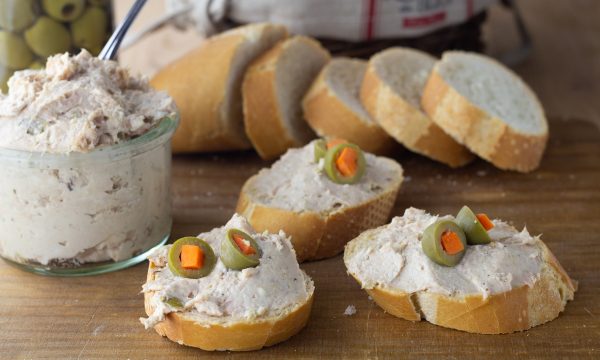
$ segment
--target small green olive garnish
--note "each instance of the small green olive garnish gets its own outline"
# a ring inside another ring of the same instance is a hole
[[[169,305],[174,308],[183,308],[184,306],[182,302],[178,298],[172,297],[166,298],[163,302]]]
[[[255,240],[248,234],[238,229],[229,229],[226,234],[226,236],[221,243],[221,249],[220,258],[226,267],[233,270],[241,270],[246,268],[258,266],[260,262],[261,251]]]
[[[473,211],[467,206],[463,206],[459,212],[456,217],[456,222],[462,229],[466,235],[467,240],[468,244],[474,245],[479,244],[487,244],[491,242],[491,239],[487,231],[481,223]]]
[[[173,274],[181,277],[197,279],[207,276],[214,269],[216,262],[216,258],[212,249],[208,243],[201,239],[194,237],[183,237],[174,242],[169,250],[168,257],[168,264],[169,268]],[[201,266],[196,269],[183,267],[181,261],[181,256],[183,245],[189,245],[198,246],[201,250]]]
[[[314,142],[314,161],[317,162],[326,155],[327,151],[327,144],[325,140],[323,139],[319,139]]]
[[[430,259],[438,264],[451,267],[457,265],[465,254],[467,245],[466,237],[463,231],[454,221],[448,220],[440,220],[432,224],[425,229],[421,238],[421,243],[423,251]]]
[[[330,180],[339,184],[352,184],[357,183],[361,179],[365,172],[366,167],[366,163],[363,152],[357,145],[349,143],[341,143],[329,148],[325,156],[325,171]]]

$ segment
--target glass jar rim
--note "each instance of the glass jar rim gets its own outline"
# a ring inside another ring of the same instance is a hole
[[[149,151],[161,145],[170,140],[179,123],[179,118],[178,114],[172,114],[161,119],[158,124],[147,132],[135,138],[112,145],[99,147],[89,152],[77,152],[61,153],[41,152],[4,148],[0,148],[0,161],[14,161],[19,162],[26,161],[31,164],[42,163],[46,165],[53,163],[78,162],[83,162],[87,163],[95,161],[104,162],[108,159],[111,161],[117,161],[126,158],[130,158]]]

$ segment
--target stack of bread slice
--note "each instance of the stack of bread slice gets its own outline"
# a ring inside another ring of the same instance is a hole
[[[302,36],[289,37],[285,27],[271,24],[254,24],[231,30],[208,40],[200,47],[160,71],[152,81],[154,87],[168,91],[180,108],[181,124],[173,139],[173,152],[203,152],[240,150],[254,147],[263,159],[275,159],[290,148],[302,146],[316,136],[344,138],[371,152],[384,155],[393,149],[394,139],[410,150],[453,167],[463,166],[478,156],[503,169],[528,172],[538,167],[548,138],[548,124],[537,97],[517,75],[499,63],[483,55],[454,51],[445,53],[440,60],[420,51],[404,48],[391,48],[374,55],[369,61],[345,58],[331,59],[330,54],[316,40]]]

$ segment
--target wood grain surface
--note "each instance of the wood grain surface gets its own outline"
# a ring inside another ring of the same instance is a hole
[[[144,315],[141,286],[145,278],[147,263],[113,274],[84,278],[53,278],[25,273],[0,261],[0,359],[185,359],[200,358],[281,359],[285,358],[364,359],[411,358],[462,358],[509,359],[520,358],[599,359],[600,352],[600,130],[584,120],[600,123],[600,24],[598,20],[599,2],[590,0],[564,1],[529,0],[519,2],[536,44],[531,57],[516,69],[540,96],[551,118],[551,139],[541,168],[530,175],[499,171],[480,159],[464,169],[453,170],[408,152],[398,153],[395,157],[404,166],[407,177],[392,213],[399,216],[409,206],[421,207],[435,213],[455,213],[465,202],[496,217],[512,220],[517,227],[527,226],[531,233],[540,233],[570,275],[579,282],[579,290],[562,315],[554,321],[522,333],[495,336],[470,334],[438,327],[425,322],[413,323],[392,317],[381,310],[345,272],[341,257],[301,265],[314,279],[317,288],[312,316],[306,328],[298,335],[285,343],[254,353],[208,353],[175,344],[142,327],[137,318]],[[173,165],[174,237],[193,235],[223,224],[232,215],[240,188],[246,178],[268,164],[249,153],[175,157]],[[137,55],[148,53],[132,47],[124,59],[133,65],[152,59],[152,66],[161,65],[159,58]],[[492,31],[492,38],[501,40],[506,33],[501,25]],[[352,316],[342,315],[348,305],[354,305],[358,312]],[[508,21],[499,9],[490,21]],[[168,46],[167,42],[149,41],[153,45]]]

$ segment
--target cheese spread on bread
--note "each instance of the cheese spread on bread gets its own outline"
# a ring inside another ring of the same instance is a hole
[[[204,324],[222,324],[253,320],[280,315],[297,305],[306,302],[312,295],[314,288],[312,281],[299,267],[295,253],[288,237],[282,231],[278,234],[256,233],[244,218],[235,214],[226,225],[198,236],[209,244],[217,257],[219,257],[221,242],[226,236],[227,230],[233,228],[239,229],[251,235],[261,249],[260,265],[239,271],[226,268],[219,258],[211,273],[205,277],[194,279],[177,276],[172,273],[167,264],[167,255],[171,245],[164,246],[156,250],[149,258],[153,274],[143,287],[143,293],[152,293],[151,304],[154,311],[147,319],[140,319],[147,329],[163,320],[165,315],[173,311],[185,312],[186,317]],[[183,308],[175,308],[165,303],[165,299],[176,298],[182,303]]]
[[[449,296],[465,296],[471,294],[481,294],[484,298],[497,293],[502,293],[524,285],[532,286],[539,278],[543,261],[542,256],[541,242],[538,237],[532,237],[525,229],[520,232],[505,222],[493,219],[494,227],[488,232],[492,240],[490,244],[468,246],[465,254],[460,263],[453,267],[439,265],[429,259],[422,249],[419,236],[431,224],[440,219],[454,219],[450,216],[440,217],[429,214],[422,210],[409,207],[402,217],[396,217],[375,237],[371,238],[369,246],[362,247],[351,257],[347,259],[348,271],[360,280],[363,287],[369,289],[376,287],[400,290],[407,293],[423,291],[443,294]]]

